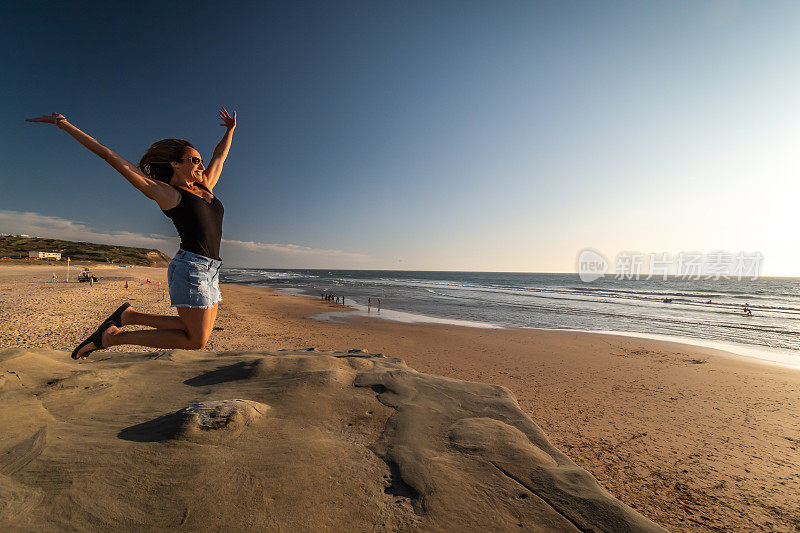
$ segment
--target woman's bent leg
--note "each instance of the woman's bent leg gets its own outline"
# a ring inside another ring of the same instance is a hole
[[[159,315],[143,313],[138,312],[129,307],[121,314],[121,321],[123,326],[134,325],[139,325],[152,327],[158,329],[184,329],[184,322],[179,316],[169,315]]]
[[[125,332],[116,328],[109,328],[103,336],[103,343],[106,347],[116,345],[128,344],[159,348],[202,349],[205,346],[210,336],[217,313],[218,306],[217,302],[212,309],[200,309],[184,307],[177,307],[179,317],[171,317],[155,315],[149,315],[163,319],[177,318],[181,322],[182,328],[146,330],[142,331]]]
[[[157,348],[166,348],[199,349],[203,347],[200,342],[190,338],[185,330],[179,329],[167,329],[145,330],[126,332],[116,329],[115,331],[110,328],[103,337],[104,348],[116,345],[136,345]]]

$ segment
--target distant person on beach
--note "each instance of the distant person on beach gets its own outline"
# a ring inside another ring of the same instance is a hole
[[[743,308],[744,315],[747,316],[752,316],[752,312],[750,308],[749,307],[749,303],[746,303]]]
[[[72,359],[86,359],[93,351],[111,346],[130,344],[158,348],[202,349],[206,344],[215,321],[221,296],[218,280],[221,263],[219,252],[222,231],[223,205],[213,194],[229,151],[237,123],[235,110],[232,117],[223,107],[218,114],[226,131],[205,168],[200,153],[188,141],[179,139],[163,139],[153,144],[135,166],[70,123],[63,115],[56,113],[26,120],[30,122],[52,124],[68,133],[85,147],[106,161],[137,189],[156,203],[163,213],[173,221],[181,240],[180,248],[170,263],[167,273],[171,307],[176,307],[178,316],[138,313],[127,303],[123,304],[72,352]],[[129,325],[149,326],[156,329],[124,332],[118,328]]]
[[[57,277],[55,273],[52,274],[51,282],[57,282]]]

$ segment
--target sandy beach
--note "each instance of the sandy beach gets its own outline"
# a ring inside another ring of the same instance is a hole
[[[0,449],[8,455],[0,471],[0,523],[23,530],[116,528],[197,527],[218,519],[235,529],[266,527],[289,530],[351,526],[356,530],[400,530],[491,529],[480,517],[497,516],[496,530],[582,530],[589,515],[602,522],[601,515],[546,493],[522,474],[536,464],[548,475],[576,465],[587,472],[621,504],[577,473],[578,496],[594,495],[612,507],[611,515],[636,529],[654,523],[673,531],[797,531],[800,527],[800,424],[800,371],[691,345],[603,334],[399,323],[373,318],[346,318],[347,308],[311,298],[278,294],[263,288],[225,285],[216,329],[204,351],[191,352],[115,347],[78,364],[68,353],[124,300],[144,312],[175,313],[161,297],[167,269],[97,266],[98,284],[49,283],[54,270],[63,281],[64,266],[0,266],[0,415]],[[245,399],[247,403],[204,406],[233,420],[216,436],[202,428],[203,417],[181,409],[199,402]],[[171,488],[163,477],[136,478],[135,471],[156,463],[175,477]],[[270,510],[246,519],[233,512],[237,506]],[[319,321],[308,317],[325,312],[342,313],[343,320]],[[255,488],[249,495],[233,491],[240,483]],[[101,450],[91,461],[84,455],[87,450]],[[87,471],[102,481],[90,484]],[[483,468],[490,463],[505,475]],[[209,478],[230,480],[209,485]],[[267,438],[275,447],[259,446]],[[298,449],[296,461],[285,460]]]

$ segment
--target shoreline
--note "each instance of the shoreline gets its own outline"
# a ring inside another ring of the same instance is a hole
[[[582,334],[593,334],[612,335],[676,343],[698,348],[706,348],[725,352],[732,357],[740,357],[789,368],[800,370],[800,355],[794,351],[753,344],[746,344],[675,335],[609,330],[591,330],[560,328],[521,327],[483,322],[444,318],[408,312],[384,309],[380,312],[368,313],[366,305],[356,304],[344,304],[341,308],[353,310],[345,313],[325,312],[307,318],[323,321],[343,321],[356,318],[372,318],[404,323],[451,325],[484,329],[518,329],[544,332],[553,331],[561,331]],[[289,288],[280,288],[276,289],[271,287],[229,283],[223,285],[235,285],[245,287],[260,287],[281,294],[317,299],[315,296],[304,294],[298,290]]]

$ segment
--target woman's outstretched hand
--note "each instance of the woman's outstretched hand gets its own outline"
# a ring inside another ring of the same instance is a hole
[[[231,130],[236,127],[236,111],[233,111],[233,115],[232,118],[224,107],[218,112],[220,118],[223,122],[220,126],[224,126],[228,129]]]
[[[39,122],[55,124],[59,121],[66,118],[62,115],[54,112],[50,115],[43,115],[37,118],[31,118],[25,120],[28,122]]]

